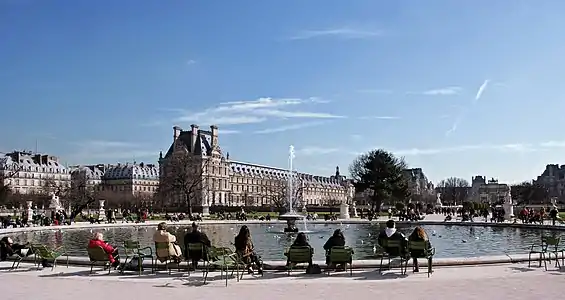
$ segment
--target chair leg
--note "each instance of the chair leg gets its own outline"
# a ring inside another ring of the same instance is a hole
[[[93,272],[93,266],[94,266],[93,262],[90,263],[91,267],[90,270],[90,274],[94,273]]]
[[[547,271],[547,262],[546,255],[547,254],[543,253],[543,259],[545,271]]]
[[[530,251],[528,258],[528,268],[532,267],[531,266],[531,257],[532,253]]]

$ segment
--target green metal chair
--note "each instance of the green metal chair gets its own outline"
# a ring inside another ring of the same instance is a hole
[[[110,265],[110,262],[108,254],[102,247],[98,246],[96,247],[88,247],[87,250],[91,268],[90,269],[90,274],[92,274],[94,265],[98,263],[102,263],[103,265],[103,270],[109,269],[108,270],[108,274],[110,274],[112,269]]]
[[[556,263],[556,267],[560,266],[558,253],[562,255],[562,263],[564,259],[563,256],[565,253],[565,249],[559,247],[560,242],[560,238],[553,237],[547,236],[541,236],[541,243],[537,244],[532,244],[529,254],[528,259],[528,267],[531,267],[532,255],[538,255],[539,267],[541,267],[542,260],[544,263],[544,268],[547,272],[547,260],[551,261],[551,253],[555,254]]]
[[[326,255],[331,265],[335,265],[344,264],[347,270],[347,264],[349,264],[350,277],[352,274],[352,261],[353,251],[350,247],[342,246],[335,246],[327,251]],[[328,275],[330,275],[331,270],[328,266],[327,271]]]
[[[140,247],[139,241],[126,240],[123,245],[125,257],[124,264],[121,270],[122,275],[125,270],[125,266],[128,264],[128,258],[130,262],[136,257],[140,260],[139,267],[139,275],[141,275],[143,270],[141,261],[146,258],[151,259],[151,270],[154,274],[154,266],[155,264],[152,247]]]
[[[383,263],[384,259],[387,259],[389,268],[392,268],[391,263],[392,259],[400,258],[400,268],[401,274],[405,274],[407,272],[404,268],[405,263],[409,258],[406,252],[406,248],[401,240],[394,240],[386,239],[381,242],[384,244],[377,249],[377,255],[381,256],[379,271],[383,271]]]
[[[175,263],[177,264],[178,272],[180,272],[180,262],[176,262],[177,258],[169,255],[165,256],[160,256],[159,254],[159,250],[164,250],[162,251],[168,253],[169,249],[169,244],[171,243],[165,242],[155,242],[156,256],[156,260],[155,258],[154,263],[153,270],[157,271],[157,263],[160,262],[165,264],[165,267],[169,274],[171,274],[171,268],[169,267],[169,263]]]
[[[32,247],[35,256],[34,260],[37,264],[38,270],[40,262],[44,260],[53,262],[52,271],[57,265],[57,259],[63,256],[66,256],[66,264],[68,269],[69,263],[69,258],[67,253],[64,247],[60,247],[53,249],[41,244],[33,244]]]
[[[298,264],[305,263],[312,264],[313,250],[310,246],[292,246],[286,251],[285,255],[287,256],[287,261],[288,277],[295,265]]]
[[[222,247],[216,248],[212,247],[209,249],[210,253],[209,261],[207,265],[206,272],[204,279],[204,284],[206,283],[207,277],[209,270],[213,267],[219,268],[221,272],[220,277],[222,279],[225,273],[225,282],[227,288],[228,282],[229,276],[233,276],[234,270],[236,273],[236,278],[239,283],[240,279],[240,273],[239,265],[237,259],[237,254],[233,252],[230,248]],[[231,275],[228,275],[230,269],[232,270]],[[241,274],[243,274],[242,270]]]
[[[431,273],[433,273],[432,265],[433,259],[434,254],[435,256],[435,248],[430,246],[429,242],[425,241],[408,241],[408,252],[412,258],[423,258],[427,259],[427,263],[428,269],[427,274],[429,279]],[[404,269],[406,273],[409,258],[405,260],[405,265]],[[419,255],[413,255],[417,253]]]

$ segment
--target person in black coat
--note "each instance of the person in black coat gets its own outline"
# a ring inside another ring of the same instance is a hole
[[[335,267],[330,261],[329,252],[333,247],[338,246],[345,246],[345,238],[341,230],[340,229],[336,229],[333,234],[326,242],[323,247],[326,252],[326,263],[329,269],[330,268]]]
[[[189,251],[188,244],[192,244],[201,243],[207,247],[211,247],[211,242],[205,233],[200,231],[197,224],[193,222],[192,225],[192,230],[185,235],[184,239],[185,253],[185,257],[187,261],[193,261],[193,268],[197,268],[197,262],[200,260],[207,260],[209,259],[207,251]]]
[[[378,238],[378,242],[379,246],[383,247],[386,252],[391,256],[397,256],[404,255],[407,247],[408,242],[406,236],[400,232],[395,228],[395,224],[394,220],[388,220],[386,223],[386,228],[379,234]],[[391,248],[387,246],[387,240],[393,240],[400,241],[401,248]]]

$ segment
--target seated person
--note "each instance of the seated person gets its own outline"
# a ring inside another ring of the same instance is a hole
[[[235,237],[234,244],[236,251],[246,265],[249,274],[253,274],[252,264],[256,265],[258,269],[258,273],[261,274],[263,273],[262,264],[259,257],[254,250],[254,246],[252,240],[249,228],[245,225],[243,225],[240,230],[239,234]]]
[[[423,228],[418,226],[418,228],[417,226],[409,237],[409,241],[426,242],[427,244],[428,249],[432,247],[427,234]],[[413,271],[415,272],[419,272],[419,267],[417,258],[425,256],[425,252],[424,254],[423,251],[419,250],[412,250],[410,253],[411,257],[413,257]],[[429,266],[432,262],[432,258],[429,258],[428,264]]]
[[[156,243],[168,243],[168,249],[157,249],[157,254],[156,252],[157,257],[162,258],[169,258],[173,259],[176,263],[180,263],[182,260],[182,252],[180,246],[176,242],[176,236],[172,234],[167,231],[167,226],[165,222],[159,223],[156,231],[153,236],[153,241]]]
[[[3,237],[0,241],[0,261],[5,261],[9,257],[15,254],[23,258],[34,254],[30,247],[29,243],[22,244],[14,243],[12,238],[8,237]],[[53,266],[46,260],[42,260],[42,266],[45,268]]]
[[[185,253],[185,257],[187,261],[192,261],[192,268],[196,269],[199,260],[208,260],[207,253],[205,250],[203,254],[201,251],[189,251],[188,248],[189,248],[188,244],[193,244],[200,243],[208,247],[211,247],[211,242],[205,233],[200,231],[197,224],[194,221],[192,224],[192,230],[185,235],[184,240],[185,249],[186,249]]]
[[[103,235],[101,232],[97,232],[89,242],[89,243],[88,247],[91,248],[100,247],[108,254],[108,258],[110,262],[112,267],[117,268],[120,264],[119,259],[119,255],[117,247],[115,247],[104,241]]]
[[[333,234],[327,241],[324,245],[323,247],[327,254],[326,257],[326,263],[330,269],[333,268],[337,267],[342,270],[345,266],[336,266],[330,262],[329,252],[333,246],[345,246],[345,239],[343,234],[341,230],[340,229],[336,229]]]
[[[314,253],[313,249],[308,242],[306,234],[303,232],[299,232],[295,240],[291,246],[290,245],[291,250],[293,247],[310,247],[311,253],[310,257],[309,266],[310,268],[312,265],[312,258]],[[288,256],[288,252],[283,254],[286,256]]]
[[[406,250],[407,244],[407,240],[405,236],[395,228],[395,220],[388,220],[386,223],[386,228],[379,234],[378,239],[378,245],[384,248],[385,251],[391,256],[396,256],[405,255],[404,251]],[[400,253],[398,248],[391,248],[387,247],[387,240],[395,240],[400,241],[401,246]]]

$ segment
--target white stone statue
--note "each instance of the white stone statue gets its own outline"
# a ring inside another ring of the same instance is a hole
[[[441,195],[442,194],[438,192],[436,195],[436,206],[442,206]]]
[[[504,198],[503,208],[505,213],[505,220],[511,221],[514,217],[513,204],[511,193],[511,189],[512,188],[508,187],[508,190]]]
[[[49,203],[49,208],[57,211],[61,209],[60,198],[53,193],[51,195],[50,205]]]

